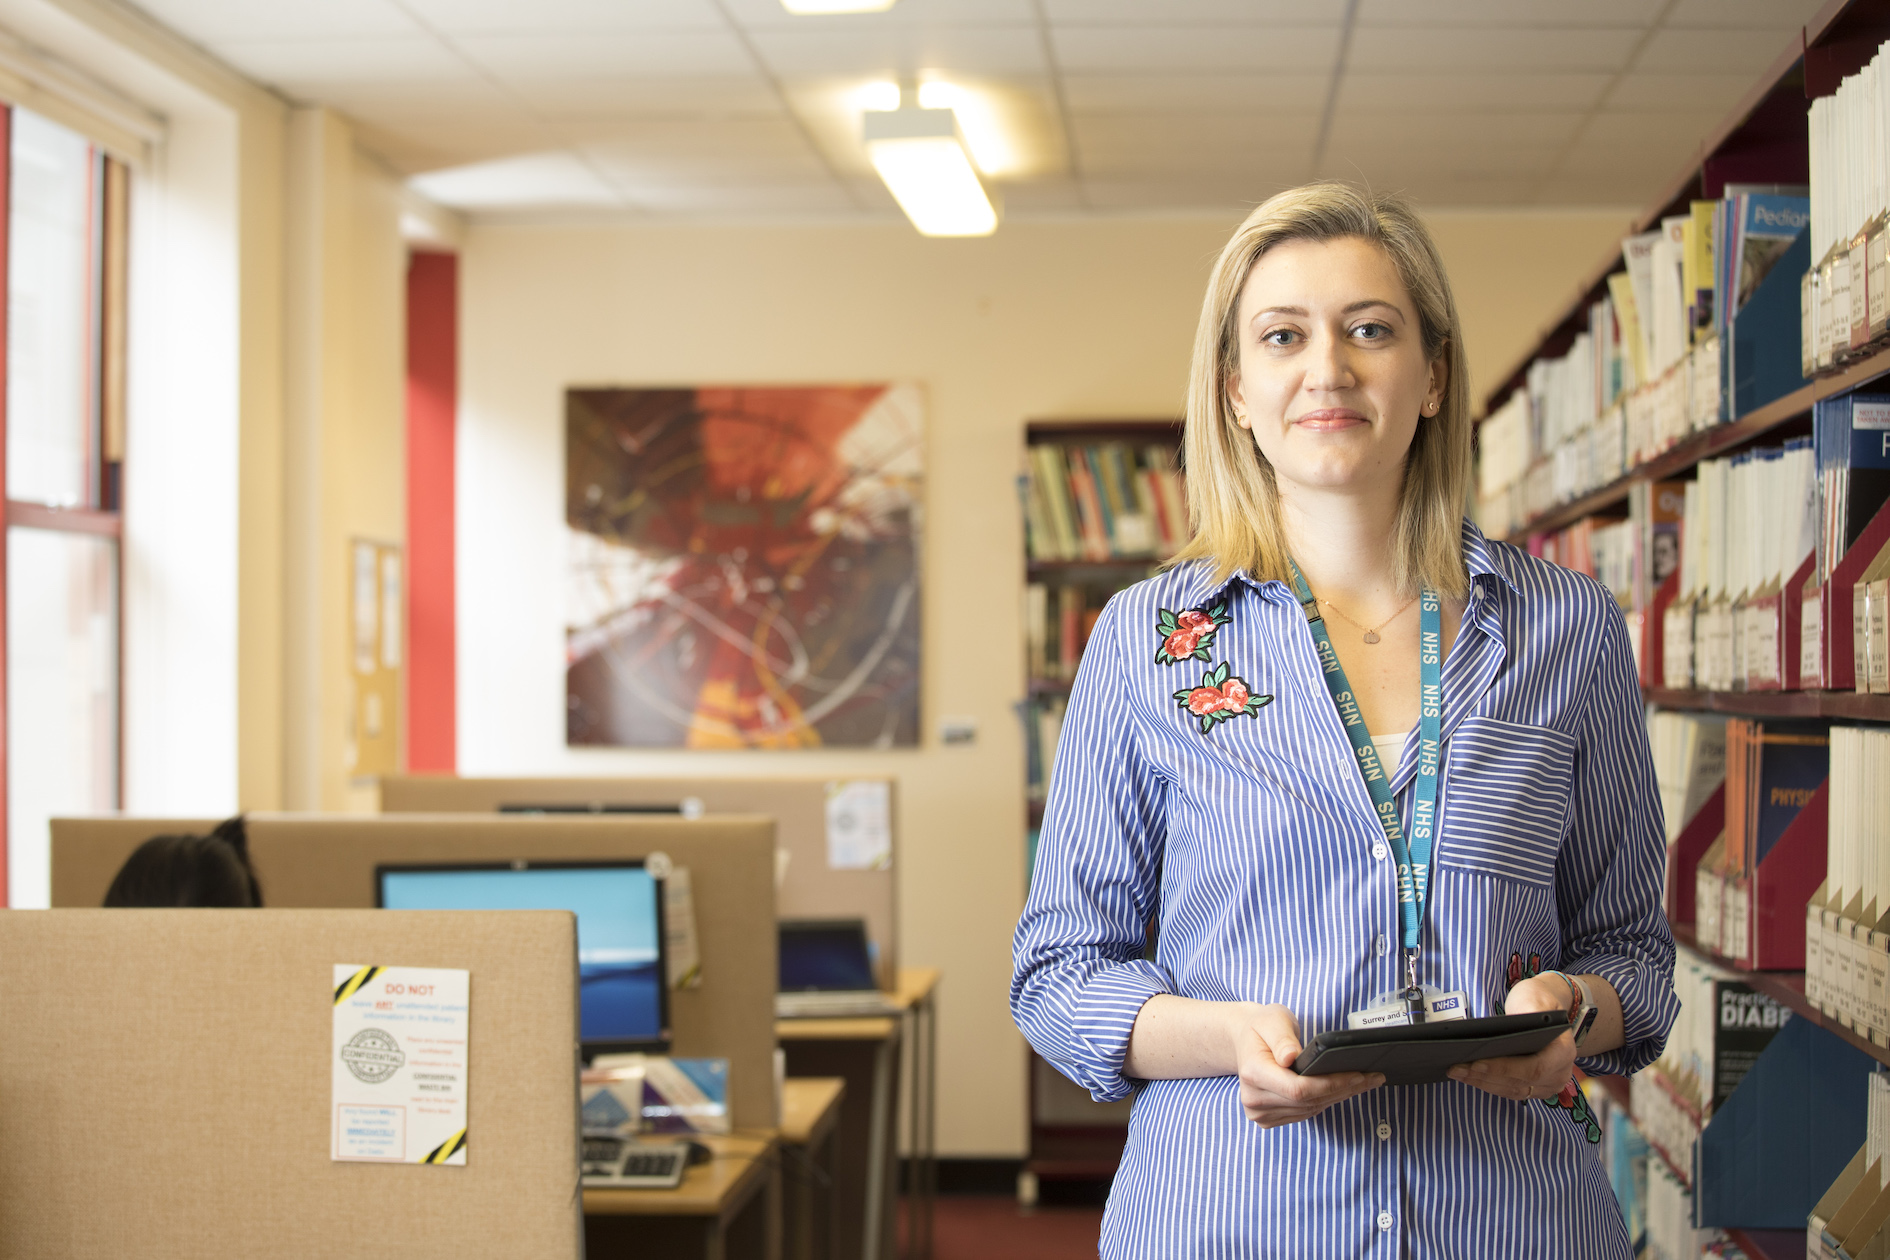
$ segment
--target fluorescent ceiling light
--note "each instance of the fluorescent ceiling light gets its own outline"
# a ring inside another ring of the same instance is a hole
[[[994,232],[998,222],[998,199],[980,178],[951,109],[908,108],[885,112],[868,112],[863,115],[864,138],[870,160],[918,232],[930,236],[982,236]]]
[[[1008,174],[1019,165],[1016,153],[987,95],[938,79],[921,83],[918,92],[918,104],[924,109],[949,109],[954,113],[969,150],[981,173],[988,176]]]
[[[876,111],[887,112],[897,110],[901,102],[901,91],[897,83],[885,80],[863,84],[854,95],[855,102],[862,111]]]
[[[782,0],[783,6],[789,13],[797,15],[817,15],[883,12],[891,8],[897,0]]]

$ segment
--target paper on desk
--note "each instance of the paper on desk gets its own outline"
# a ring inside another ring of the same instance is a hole
[[[462,1165],[466,1163],[469,974],[466,970],[338,964],[333,967],[332,1110],[331,1159],[341,1161],[393,1162]]]
[[[890,869],[891,859],[889,785],[883,781],[836,781],[827,783],[826,809],[828,862],[830,869]]]

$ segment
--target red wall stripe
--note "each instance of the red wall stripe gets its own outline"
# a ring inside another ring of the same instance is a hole
[[[411,254],[407,283],[407,559],[408,589],[406,697],[408,770],[417,773],[453,773],[456,768],[456,587],[455,470],[457,387],[457,257],[451,254],[417,251]]]

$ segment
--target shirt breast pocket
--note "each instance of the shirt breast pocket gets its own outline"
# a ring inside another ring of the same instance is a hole
[[[1576,743],[1572,738],[1552,729],[1468,716],[1451,736],[1446,767],[1444,808],[1437,864],[1548,888],[1553,882],[1555,865],[1569,817]]]

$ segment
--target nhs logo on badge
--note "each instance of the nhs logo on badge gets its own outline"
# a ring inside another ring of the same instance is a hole
[[[1435,1001],[1430,1009],[1435,1012],[1440,1012],[1458,1009],[1461,1005],[1461,999],[1457,997],[1450,997]]]

